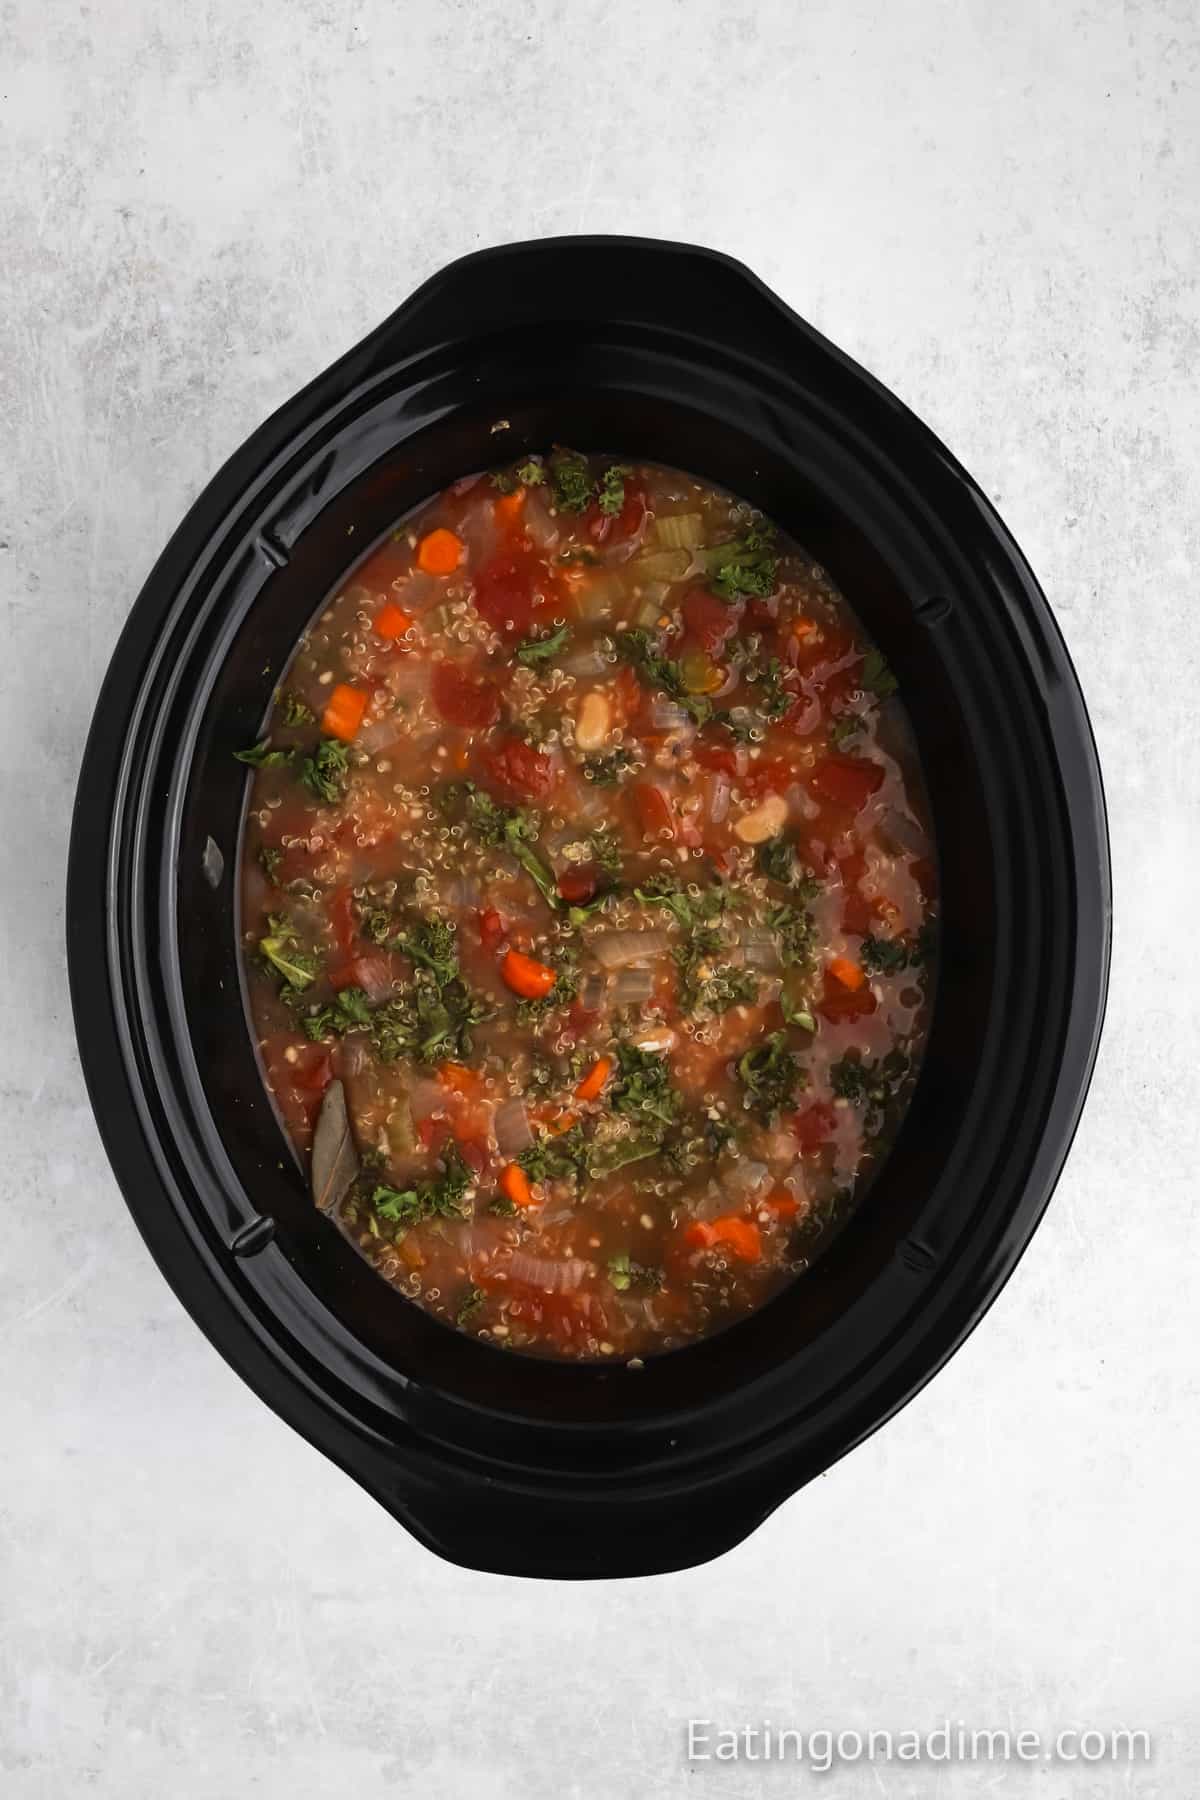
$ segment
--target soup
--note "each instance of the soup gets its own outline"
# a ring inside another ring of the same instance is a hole
[[[761,1305],[812,1263],[885,1156],[910,1093],[927,1028],[936,906],[935,866],[915,750],[892,675],[824,571],[746,504],[679,471],[558,451],[457,483],[409,517],[352,572],[301,639],[258,745],[240,754],[252,768],[240,887],[248,1005],[268,1087],[320,1205],[385,1280],[443,1321],[498,1348],[571,1358],[637,1360],[720,1329]]]

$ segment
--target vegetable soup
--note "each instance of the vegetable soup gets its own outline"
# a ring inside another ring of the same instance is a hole
[[[457,483],[405,520],[353,570],[301,639],[258,744],[241,755],[252,768],[240,888],[248,1003],[269,1089],[321,1206],[385,1280],[442,1320],[499,1348],[562,1357],[634,1362],[735,1322],[804,1271],[848,1214],[888,1148],[909,1096],[928,1023],[937,902],[935,863],[915,750],[893,677],[825,572],[748,505],[674,469],[555,452]]]

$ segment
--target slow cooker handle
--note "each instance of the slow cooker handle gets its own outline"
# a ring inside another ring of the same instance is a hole
[[[841,354],[785,305],[750,270],[732,258],[706,248],[661,240],[583,235],[518,243],[477,252],[450,264],[428,280],[363,345],[378,368],[439,345],[548,322],[598,327],[626,319],[634,296],[639,327],[659,327],[680,335],[718,339],[724,347],[795,369],[798,330],[826,355]]]

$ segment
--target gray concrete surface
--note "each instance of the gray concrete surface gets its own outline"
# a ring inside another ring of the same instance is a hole
[[[716,0],[634,6],[302,0],[164,7],[142,0],[9,0],[0,13],[2,311],[0,509],[3,1181],[0,1185],[0,1792],[6,1800],[203,1800],[460,1795],[509,1800],[790,1793],[820,1779],[795,1769],[685,1761],[685,1719],[863,1727],[1141,1725],[1157,1740],[1149,1766],[853,1766],[825,1779],[839,1795],[1191,1796],[1197,1755],[1197,1165],[1200,598],[1196,578],[1200,22],[1191,0],[793,4]],[[735,253],[926,417],[997,501],[1052,596],[1091,704],[1108,782],[1119,912],[1109,1028],[1089,1110],[1059,1195],[1018,1274],[965,1350],[904,1415],[715,1567],[648,1583],[555,1588],[474,1576],[439,1564],[261,1406],[207,1346],[154,1271],[106,1169],[75,1062],[64,975],[61,883],[73,782],[96,690],[126,610],[171,527],[214,468],[259,419],[451,256],[494,241],[577,230],[630,231],[704,241]]]

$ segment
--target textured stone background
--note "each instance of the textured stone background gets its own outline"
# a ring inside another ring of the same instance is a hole
[[[9,0],[0,10],[4,355],[0,364],[0,592],[4,971],[0,1039],[7,1130],[0,1259],[0,1791],[6,1800],[208,1800],[463,1794],[519,1800],[787,1793],[811,1778],[784,1770],[684,1765],[685,1717],[863,1726],[1145,1724],[1159,1739],[1148,1770],[852,1769],[826,1783],[840,1795],[1192,1796],[1200,1741],[1197,1672],[1197,951],[1197,426],[1200,26],[1193,0],[823,2],[648,0],[642,7],[452,0],[209,0],[202,6]],[[63,963],[61,901],[69,805],[89,714],[121,621],[166,535],[208,476],[256,422],[450,257],[488,242],[584,229],[696,239],[735,253],[928,419],[995,498],[1050,592],[1092,705],[1110,803],[1119,914],[1109,1026],[1091,1102],[1067,1174],[1034,1246],[982,1329],[907,1412],[715,1567],[652,1582],[557,1588],[472,1576],[435,1561],[252,1397],[201,1338],[154,1270],[107,1172],[74,1060]]]

